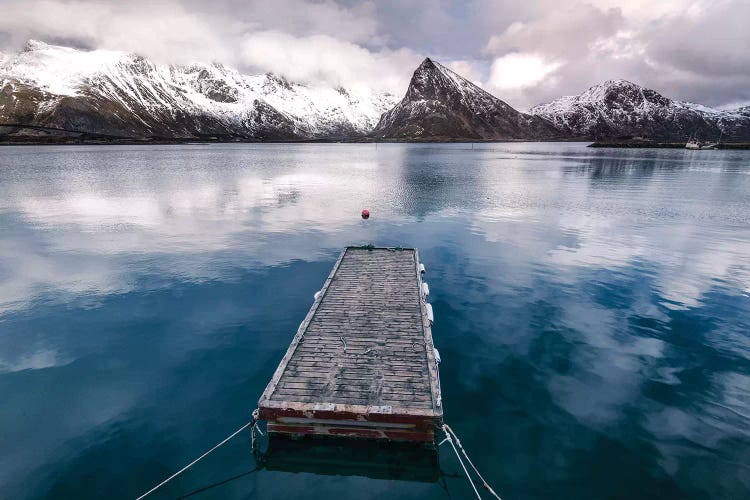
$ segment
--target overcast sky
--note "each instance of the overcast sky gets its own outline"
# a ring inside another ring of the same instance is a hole
[[[0,0],[0,51],[16,51],[30,38],[87,48],[105,48],[136,52],[162,63],[218,61],[246,72],[276,72],[298,81],[353,85],[367,85],[403,94],[413,70],[425,56],[432,56],[516,107],[523,108],[567,94],[576,94],[606,79],[624,78],[655,89],[670,97],[723,107],[750,103],[750,0],[595,0],[584,2],[550,0],[502,1],[380,0],[371,2],[322,0],[318,1],[290,0],[130,0],[126,2],[98,0]]]

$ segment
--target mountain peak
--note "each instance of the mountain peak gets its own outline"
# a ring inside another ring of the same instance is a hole
[[[556,100],[560,102],[599,103],[606,103],[610,104],[619,103],[618,106],[623,106],[627,107],[636,106],[670,106],[672,101],[660,93],[624,79],[609,80],[591,87],[578,96],[569,96]]]
[[[623,79],[609,79],[602,83],[603,84],[594,85],[594,87],[600,86],[609,87],[617,86],[621,87],[625,86],[626,87],[636,87],[640,88],[641,86],[630,81]]]
[[[627,92],[640,92],[645,89],[639,85],[623,79],[613,79],[591,86],[581,94],[577,96],[579,100],[594,101],[599,101],[607,99],[608,96],[614,96],[623,95]]]
[[[439,71],[439,67],[437,63],[428,57],[427,56],[420,64],[414,72],[412,79],[412,83],[414,83],[415,79],[419,80],[420,79],[426,78],[426,75],[434,74],[434,73]]]
[[[543,116],[563,113],[577,106],[605,105],[609,107],[628,108],[648,106],[670,106],[672,101],[655,91],[624,79],[613,79],[591,86],[579,95],[572,95],[561,97],[550,102],[531,107],[531,113]]]
[[[434,98],[439,95],[443,95],[451,89],[452,92],[456,92],[463,95],[472,94],[479,94],[485,99],[490,99],[499,100],[471,82],[438,62],[433,60],[428,57],[424,59],[414,73],[407,90],[406,97],[413,100],[421,100],[427,98]]]
[[[401,138],[469,140],[476,139],[515,139],[532,137],[537,131],[540,136],[551,136],[551,127],[544,120],[521,113],[453,71],[428,57],[415,70],[404,98],[391,110],[383,115],[373,134],[380,137]]]

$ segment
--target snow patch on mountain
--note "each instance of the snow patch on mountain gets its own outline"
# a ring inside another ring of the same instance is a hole
[[[101,50],[91,51],[83,51],[71,48],[51,45],[35,40],[29,40],[23,51],[13,57],[9,55],[0,68],[0,72],[11,75],[25,83],[30,84],[52,94],[73,96],[78,95],[81,86],[89,78],[96,74],[108,71],[128,54],[122,52]]]
[[[721,115],[726,113],[728,111],[723,111],[700,104],[687,101],[674,101],[675,105],[688,109],[703,113],[714,115]]]
[[[395,104],[396,98],[391,94],[375,92],[368,88],[345,89],[294,83],[274,74],[247,75],[218,64],[195,64],[180,66],[157,65],[140,56],[125,52],[102,50],[86,51],[30,40],[22,52],[12,56],[0,58],[0,86],[21,85],[37,89],[54,97],[48,103],[40,103],[40,111],[45,105],[47,110],[63,97],[95,100],[94,108],[109,102],[131,115],[121,119],[138,121],[147,128],[151,127],[149,116],[175,116],[179,112],[189,116],[206,117],[224,124],[225,129],[244,135],[250,135],[270,127],[283,136],[306,138],[333,136],[363,135],[374,128],[382,114]]]

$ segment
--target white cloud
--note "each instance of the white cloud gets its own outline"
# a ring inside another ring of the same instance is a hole
[[[324,82],[336,85],[362,85],[397,92],[405,90],[412,71],[420,62],[421,56],[407,49],[372,51],[350,42],[340,40],[327,35],[315,35],[300,37],[277,31],[262,31],[246,35],[241,46],[242,63],[252,68],[282,74],[295,81],[312,82]]]
[[[265,145],[277,150],[265,160],[248,165],[240,161],[223,173],[205,169],[203,160],[194,165],[165,163],[165,170],[146,168],[135,173],[131,169],[119,169],[117,160],[105,170],[84,159],[76,162],[82,169],[66,170],[54,179],[55,190],[36,189],[23,182],[10,182],[0,186],[3,211],[18,215],[28,229],[0,240],[0,315],[29,307],[40,296],[59,301],[129,292],[137,283],[137,269],[142,269],[142,256],[167,254],[175,257],[153,263],[161,274],[197,281],[209,279],[232,279],[231,268],[256,264],[270,266],[285,263],[304,255],[313,261],[330,250],[358,241],[372,241],[374,225],[363,225],[359,215],[362,207],[398,207],[406,203],[397,166],[403,164],[403,149],[381,147],[376,156],[367,156],[339,165],[321,160],[327,166],[310,170],[309,158],[318,155],[335,157],[338,145],[312,145],[302,149]],[[245,150],[247,145],[195,146],[195,158],[210,158],[217,146],[233,158],[232,149]],[[26,366],[36,359],[9,359],[0,355],[0,371]],[[394,184],[384,183],[376,190],[384,164],[396,169],[390,178]],[[397,221],[400,215],[391,208],[382,208],[390,212],[386,220]],[[227,248],[242,251],[226,253]]]
[[[588,3],[601,9],[608,9],[615,8],[620,9],[627,18],[643,22],[651,21],[662,18],[666,16],[695,11],[702,8],[703,1],[689,0],[663,0],[656,2],[649,0],[630,0],[626,1],[618,0],[592,0],[586,3]]]
[[[29,2],[14,0],[6,0],[0,20],[0,31],[9,34],[9,45],[17,49],[30,37],[87,47],[131,51],[147,56],[160,62],[187,62],[191,60],[221,60],[233,63],[231,48],[225,42],[233,37],[241,29],[241,24],[227,20],[223,33],[219,33],[207,19],[187,10],[177,1],[158,2],[147,6],[140,2],[114,4],[86,1],[63,2],[52,0]]]
[[[610,36],[622,29],[626,22],[621,10],[616,8],[603,10],[588,4],[577,4],[567,8],[557,9],[531,21],[525,22],[514,22],[501,34],[491,36],[485,48],[486,53],[501,55],[511,52],[532,51],[544,54],[548,57],[570,56],[575,53],[585,53],[591,43],[601,38]]]
[[[272,2],[265,0],[243,0],[231,14],[235,17],[245,20],[250,26],[250,31],[281,31],[299,36],[326,35],[345,41],[358,43],[377,42],[379,38],[378,26],[373,17],[375,3],[367,1],[345,6],[330,0],[311,1],[291,0],[276,0]]]
[[[244,71],[276,72],[296,81],[340,84],[346,86],[362,84],[398,93],[404,91],[411,73],[423,56],[409,49],[367,48],[380,45],[375,22],[370,18],[374,5],[366,2],[346,9],[332,1],[308,2],[288,0],[273,3],[254,1],[236,7],[236,11],[218,5],[213,12],[203,12],[176,0],[169,0],[152,4],[147,2],[107,3],[84,0],[65,2],[54,0],[34,1],[6,0],[0,18],[0,48],[17,51],[30,38],[79,47],[120,50],[138,53],[160,63],[221,62]]]
[[[68,363],[68,359],[62,359],[58,352],[47,349],[43,349],[32,353],[22,355],[14,359],[10,356],[6,354],[4,358],[0,358],[0,374],[4,373],[28,370],[34,370],[47,368],[56,366],[60,366]]]
[[[488,85],[493,88],[501,90],[511,90],[520,89],[536,85],[561,66],[560,62],[546,60],[537,54],[511,53],[494,60],[491,67]]]

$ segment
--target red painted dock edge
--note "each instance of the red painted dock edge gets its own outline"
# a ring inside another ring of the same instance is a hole
[[[259,417],[267,422],[267,430],[271,433],[295,436],[327,436],[430,443],[435,441],[435,430],[443,424],[439,377],[431,332],[431,323],[428,319],[418,252],[414,249],[399,249],[347,247],[340,256],[259,401]],[[338,324],[330,311],[343,311],[344,317]],[[378,332],[372,328],[385,318],[387,326]],[[388,320],[389,315],[402,318],[391,325]],[[355,311],[347,315],[346,307],[353,307]],[[357,313],[359,307],[366,309],[365,314]],[[368,355],[378,349],[378,355]]]

